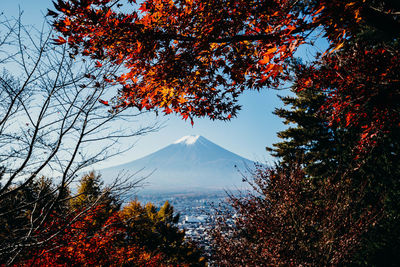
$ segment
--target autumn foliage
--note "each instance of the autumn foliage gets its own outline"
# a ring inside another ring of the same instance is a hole
[[[205,266],[205,259],[197,245],[186,240],[184,231],[177,228],[176,224],[180,215],[174,214],[174,209],[168,202],[159,208],[150,203],[143,205],[135,200],[121,209],[119,196],[112,195],[102,184],[99,177],[92,172],[82,177],[77,195],[70,197],[69,203],[65,203],[63,211],[54,210],[45,222],[43,226],[37,229],[32,235],[36,237],[36,244],[25,248],[13,261],[13,265],[18,266],[156,266]]]
[[[54,25],[62,35],[54,42],[58,44],[67,43],[77,53],[89,56],[96,60],[124,66],[124,72],[120,76],[104,77],[109,82],[121,85],[119,96],[114,99],[114,107],[132,106],[142,109],[160,108],[167,114],[173,112],[181,114],[184,119],[200,116],[205,116],[215,119],[228,119],[235,115],[238,109],[237,98],[245,89],[259,89],[265,86],[279,86],[279,81],[288,79],[286,59],[291,58],[299,45],[307,41],[307,37],[321,25],[328,25],[327,35],[336,44],[340,44],[347,32],[347,26],[357,24],[361,19],[360,11],[361,7],[359,1],[309,1],[307,6],[301,1],[288,0],[282,1],[245,1],[241,0],[225,1],[181,0],[177,1],[157,0],[148,0],[137,4],[133,1],[129,1],[134,10],[125,14],[119,1],[104,0],[72,1],[59,0],[55,5],[56,12],[50,10],[49,15],[56,18]],[[340,13],[340,19],[335,18]]]
[[[31,258],[23,262],[23,264],[34,266],[96,266],[100,265],[109,266],[121,266],[125,265],[136,266],[160,266],[160,257],[146,252],[145,249],[134,244],[124,244],[125,234],[126,230],[118,213],[112,215],[101,225],[94,226],[93,223],[105,207],[100,205],[84,212],[82,216],[75,214],[70,215],[74,220],[71,224],[68,219],[55,219],[51,220],[51,226],[47,229],[53,233],[61,231],[55,238],[45,246],[31,254]]]
[[[69,46],[71,58],[79,54],[92,59],[92,64],[97,67],[108,65],[120,69],[117,73],[97,77],[120,88],[115,98],[99,101],[115,110],[126,107],[176,113],[192,122],[195,117],[228,120],[236,115],[239,109],[238,98],[245,90],[258,90],[266,87],[279,88],[283,83],[292,82],[294,91],[297,96],[296,111],[279,112],[290,123],[298,124],[298,128],[278,133],[285,140],[277,145],[275,151],[280,158],[276,168],[259,167],[254,176],[253,193],[245,197],[230,197],[237,217],[221,216],[219,226],[214,232],[216,263],[223,266],[250,265],[317,266],[380,263],[380,255],[393,255],[393,263],[398,263],[396,253],[400,245],[399,234],[400,192],[398,180],[400,109],[399,66],[400,6],[397,0],[275,0],[267,1],[245,0],[146,0],[142,2],[110,0],[58,0],[48,14],[54,18],[53,24],[59,35],[53,39],[55,44]],[[26,263],[37,264],[69,262],[76,265],[90,263],[110,264],[113,257],[117,264],[155,265],[160,264],[188,264],[182,255],[194,254],[191,246],[181,243],[183,234],[168,226],[175,220],[166,206],[161,215],[151,206],[142,207],[134,202],[121,211],[106,209],[101,205],[96,205],[79,216],[79,204],[72,220],[52,220],[50,226],[63,234],[55,239],[53,245],[34,252]],[[295,59],[295,53],[302,44],[312,45],[318,35],[330,44],[310,62],[303,63]],[[174,241],[178,246],[164,243],[167,235]],[[154,229],[146,235],[136,229]],[[154,249],[150,249],[154,244],[147,244],[148,240],[157,241]],[[193,261],[204,263],[197,255]],[[295,117],[305,113],[305,118]]]
[[[247,265],[266,266],[336,266],[350,263],[353,255],[360,245],[360,237],[366,232],[370,225],[376,223],[380,216],[382,207],[378,205],[369,209],[361,209],[365,190],[352,190],[351,179],[344,182],[331,179],[317,180],[306,179],[306,175],[299,165],[293,165],[288,168],[279,167],[267,169],[260,166],[254,174],[253,178],[250,182],[256,191],[247,195],[231,196],[230,203],[236,216],[230,217],[225,214],[219,218],[219,222],[213,232],[214,236],[215,260],[219,266]]]
[[[330,124],[348,128],[361,128],[358,148],[359,152],[366,152],[373,147],[388,134],[400,126],[400,91],[399,86],[400,76],[399,51],[390,49],[383,46],[373,47],[361,42],[355,46],[347,47],[338,54],[331,54],[326,56],[319,62],[310,66],[300,67],[297,73],[297,90],[309,89],[319,91],[327,95],[327,101],[321,106],[320,111],[329,117]]]

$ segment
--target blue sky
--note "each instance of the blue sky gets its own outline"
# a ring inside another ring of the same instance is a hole
[[[193,128],[189,121],[184,121],[174,115],[170,116],[159,116],[158,118],[161,122],[165,122],[165,127],[158,131],[127,142],[136,142],[134,149],[124,154],[109,160],[97,168],[107,167],[127,162],[142,157],[163,147],[186,135],[201,135],[213,142],[235,153],[252,160],[261,161],[269,163],[273,163],[273,158],[268,155],[265,149],[266,146],[270,146],[279,139],[276,136],[277,131],[285,129],[281,119],[271,113],[275,108],[281,106],[281,102],[276,95],[282,95],[289,94],[288,90],[277,90],[266,89],[260,92],[254,91],[248,91],[240,97],[240,102],[242,109],[237,118],[234,118],[229,122],[212,121],[207,119],[196,119]],[[19,6],[23,12],[23,21],[27,24],[34,24],[40,27],[47,8],[51,8],[52,4],[50,0],[9,0],[1,2],[0,11],[9,17],[18,17]],[[301,50],[302,56],[313,52],[306,49]],[[138,125],[132,125],[133,128]]]

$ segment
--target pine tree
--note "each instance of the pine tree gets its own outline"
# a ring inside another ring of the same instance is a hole
[[[326,179],[332,177],[339,183],[349,182],[347,187],[348,195],[359,196],[360,199],[352,209],[361,210],[369,209],[374,211],[379,220],[366,231],[362,236],[358,251],[354,257],[353,262],[358,265],[367,266],[394,266],[399,263],[400,259],[397,252],[400,251],[400,197],[400,167],[398,163],[400,159],[400,126],[393,126],[390,131],[385,132],[373,148],[366,153],[359,159],[357,149],[359,139],[363,132],[363,128],[358,125],[347,125],[345,117],[340,120],[333,121],[325,114],[333,114],[322,107],[327,102],[328,96],[326,92],[310,87],[300,89],[296,83],[291,90],[296,95],[281,98],[286,107],[276,109],[275,114],[284,119],[285,123],[291,126],[277,135],[283,140],[275,144],[273,148],[267,148],[273,155],[279,157],[281,166],[289,166],[300,161],[307,175],[307,179]]]
[[[93,172],[91,172],[81,177],[80,183],[78,187],[76,196],[71,200],[71,204],[73,208],[82,208],[87,207],[94,204],[103,204],[107,206],[111,209],[115,211],[119,209],[120,204],[116,197],[112,196],[109,189],[104,186],[101,180],[101,176]]]
[[[121,215],[126,226],[127,232],[126,240],[135,244],[142,246],[155,253],[161,253],[163,263],[169,266],[183,265],[184,266],[206,266],[205,258],[202,256],[202,252],[196,245],[185,239],[185,235],[184,231],[179,229],[177,225],[179,218],[179,214],[175,214],[173,206],[167,201],[159,208],[152,203],[148,203],[143,205],[135,199],[122,209]]]
[[[296,83],[291,90],[294,95],[282,97],[280,97],[286,107],[275,109],[274,114],[284,119],[284,123],[290,128],[277,133],[278,137],[282,139],[280,142],[273,144],[273,148],[267,148],[273,155],[280,159],[280,164],[287,166],[300,162],[309,176],[313,178],[321,178],[326,177],[345,169],[345,166],[351,162],[349,154],[351,153],[350,141],[354,139],[348,130],[332,125],[328,127],[329,121],[325,114],[320,111],[321,107],[326,102],[326,96],[323,92],[309,88],[302,90],[298,90]]]
[[[103,186],[101,179],[101,176],[96,174],[95,172],[91,172],[87,174],[82,176],[80,183],[77,189],[77,194],[71,199],[70,203],[72,208],[75,212],[83,212],[86,210],[90,210],[94,207],[102,206],[99,212],[96,213],[96,217],[93,218],[93,222],[97,227],[101,227],[109,217],[120,209],[121,204],[118,198],[112,195],[109,189]],[[92,231],[98,230],[95,226]]]

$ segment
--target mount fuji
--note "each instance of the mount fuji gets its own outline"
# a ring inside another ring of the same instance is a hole
[[[254,166],[254,162],[231,152],[223,148],[201,136],[197,135],[183,137],[171,144],[151,154],[128,163],[105,169],[99,171],[106,181],[115,177],[122,171],[133,173],[143,169],[140,174],[145,176],[149,174],[145,181],[145,191],[157,191],[172,192],[195,191],[233,189],[239,188],[244,186],[241,173]]]

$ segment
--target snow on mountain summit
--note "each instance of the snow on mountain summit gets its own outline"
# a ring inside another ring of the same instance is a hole
[[[133,174],[139,170],[143,170],[142,175],[147,176],[146,183],[149,190],[169,191],[167,190],[181,191],[197,189],[200,190],[221,190],[229,188],[238,188],[242,183],[242,177],[238,170],[245,171],[247,167],[253,166],[254,162],[229,151],[200,135],[189,135],[181,138],[169,145],[146,156],[127,163],[101,170],[102,177],[106,180],[114,177],[122,171],[128,171]]]
[[[175,141],[174,144],[183,144],[190,145],[194,144],[198,140],[200,136],[198,135],[188,135],[190,136],[185,136]]]

